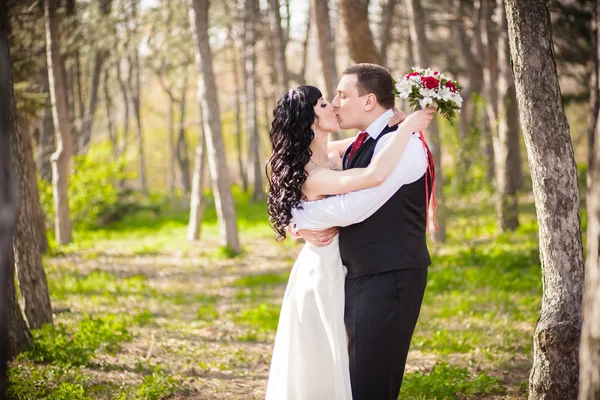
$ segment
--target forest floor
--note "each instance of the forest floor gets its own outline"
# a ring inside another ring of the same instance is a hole
[[[263,399],[280,306],[289,273],[302,244],[289,239],[279,244],[268,226],[265,203],[250,204],[245,196],[237,196],[237,206],[243,254],[233,257],[219,243],[215,210],[207,209],[200,242],[186,241],[187,212],[168,210],[157,216],[142,212],[104,228],[74,232],[74,244],[54,248],[44,259],[55,314],[54,325],[33,332],[35,347],[21,354],[10,368],[10,394],[16,399],[204,399],[208,400]],[[540,307],[542,289],[534,206],[530,202],[521,205],[521,226],[515,233],[497,234],[493,207],[474,200],[455,207],[448,217],[448,243],[430,246],[433,260],[421,315],[413,340],[400,399],[525,399],[532,356],[532,334]]]

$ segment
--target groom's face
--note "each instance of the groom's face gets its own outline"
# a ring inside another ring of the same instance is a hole
[[[337,93],[332,102],[332,105],[336,111],[341,129],[351,129],[360,127],[364,115],[365,99],[366,95],[360,96],[357,86],[358,78],[356,74],[350,74],[346,75],[343,75],[337,87]]]

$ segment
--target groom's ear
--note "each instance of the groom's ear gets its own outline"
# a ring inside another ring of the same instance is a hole
[[[370,93],[366,95],[365,100],[364,110],[366,111],[370,111],[376,106],[377,102],[376,96],[372,93]]]

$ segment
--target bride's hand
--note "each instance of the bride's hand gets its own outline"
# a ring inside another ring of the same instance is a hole
[[[391,127],[399,124],[405,120],[406,118],[406,114],[402,111],[395,107],[393,108],[394,114],[394,115],[390,120],[388,124],[389,127]]]
[[[328,245],[333,241],[333,239],[338,232],[340,228],[334,227],[321,230],[306,230],[302,229],[297,232],[305,239],[305,240],[313,245],[320,247]]]
[[[401,129],[405,129],[409,132],[415,132],[424,131],[429,125],[437,109],[430,107],[425,109],[414,112],[407,116],[402,123],[400,127]]]

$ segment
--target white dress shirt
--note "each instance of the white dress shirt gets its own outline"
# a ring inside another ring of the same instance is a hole
[[[402,185],[413,183],[419,179],[426,173],[427,161],[425,150],[419,137],[413,133],[399,161],[391,173],[381,185],[348,193],[338,195],[315,201],[301,201],[299,207],[292,210],[293,218],[291,222],[292,231],[296,232],[301,229],[324,229],[336,226],[342,227],[361,222],[372,215],[395,194]],[[370,125],[366,131],[369,135],[368,141],[378,137],[393,116],[393,110],[387,110]],[[373,158],[380,152],[397,132],[390,132],[378,141],[374,150]]]

